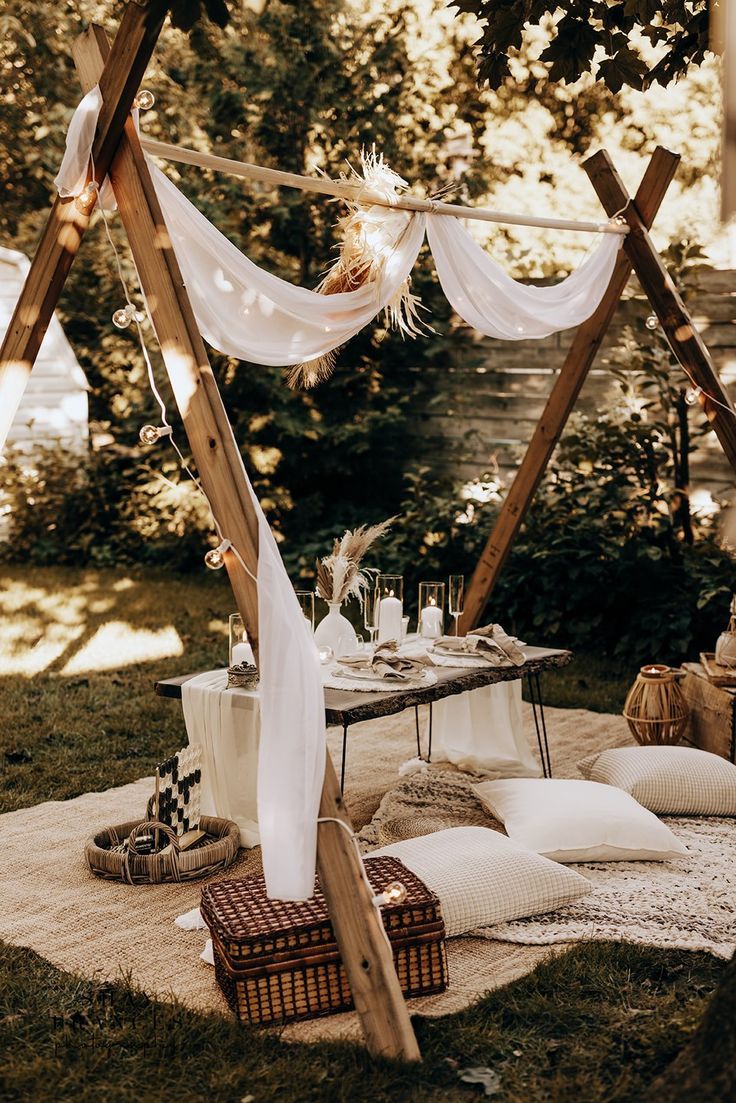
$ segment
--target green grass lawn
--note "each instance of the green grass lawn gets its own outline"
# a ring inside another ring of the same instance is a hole
[[[62,973],[28,950],[0,947],[0,1098],[4,1101],[142,1101],[284,1103],[466,1100],[480,1097],[480,1088],[461,1083],[457,1073],[466,1067],[489,1066],[500,1076],[499,1100],[513,1102],[637,1103],[691,1034],[724,965],[706,955],[605,944],[582,945],[457,1015],[416,1022],[424,1063],[417,1068],[370,1061],[362,1046],[345,1044],[287,1045],[273,1032],[256,1032],[223,1018],[153,1001],[124,983],[102,985]],[[156,572],[3,569],[0,579],[0,643],[2,719],[0,723],[0,812],[118,785],[141,777],[185,740],[180,710],[152,693],[156,678],[210,667],[226,659],[226,622],[233,603],[225,577],[173,578]],[[630,677],[580,658],[571,667],[544,678],[548,703],[618,712]],[[710,1103],[705,1084],[698,1103]]]

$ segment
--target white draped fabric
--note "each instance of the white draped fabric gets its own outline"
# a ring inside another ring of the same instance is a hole
[[[598,305],[611,277],[622,238],[617,235],[601,235],[601,240],[573,273],[559,283],[551,286],[531,286],[511,279],[471,236],[459,220],[444,216],[430,215],[427,224],[427,235],[437,272],[444,292],[455,311],[471,326],[490,337],[505,340],[540,339],[562,330],[577,326],[592,314]]]
[[[424,237],[425,218],[381,207],[386,257],[380,280],[343,294],[325,295],[291,284],[257,266],[216,229],[156,166],[149,162],[153,181],[201,334],[215,349],[237,358],[267,365],[291,365],[318,358],[349,340],[385,308],[412,270]]]

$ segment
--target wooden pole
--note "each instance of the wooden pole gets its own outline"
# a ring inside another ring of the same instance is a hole
[[[488,601],[567,421],[578,397],[591,365],[601,345],[632,271],[631,263],[626,253],[620,253],[604,297],[596,310],[577,330],[522,462],[506,497],[471,580],[466,597],[464,611],[458,628],[463,634],[479,624]],[[651,158],[636,194],[634,202],[644,224],[651,226],[677,168],[679,157],[659,146]]]
[[[271,185],[291,187],[302,191],[332,196],[355,202],[366,201],[364,186],[359,184],[291,173],[250,163],[238,161],[152,139],[142,138],[141,144],[145,152],[164,159],[196,166]],[[627,227],[605,220],[574,220],[497,211],[488,208],[468,207],[404,194],[391,201],[377,196],[369,198],[372,204],[396,210],[404,210],[488,222],[617,235],[624,236],[628,231]]]
[[[129,120],[109,172],[130,244],[195,461],[223,531],[255,566],[252,556],[257,553],[257,533],[255,512],[247,488],[242,462],[193,315],[134,125]],[[320,879],[329,906],[337,941],[371,1054],[419,1061],[419,1050],[379,915],[361,875],[359,858],[349,834],[336,823],[324,823],[319,827],[318,856]],[[74,58],[84,87],[95,83],[109,48],[103,29],[93,26],[75,43]],[[251,635],[257,614],[255,583],[229,554],[227,559],[238,607]],[[332,763],[328,754],[319,816],[350,824]]]
[[[9,429],[14,420],[42,341],[88,224],[90,215],[79,210],[74,200],[56,197],[0,350],[0,453],[4,449]],[[99,79],[104,102],[93,148],[97,182],[101,183],[107,172],[137,91],[151,56],[163,22],[165,10],[160,4],[152,11],[147,0],[136,0],[127,6],[111,50],[108,64]]]
[[[601,150],[582,165],[608,214],[622,209],[630,231],[622,245],[662,326],[672,351],[687,375],[702,391],[698,399],[732,467],[736,472],[736,412],[695,324],[651,240],[647,227],[635,205],[631,200],[607,152]]]

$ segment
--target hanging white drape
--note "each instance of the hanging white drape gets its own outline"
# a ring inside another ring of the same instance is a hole
[[[577,326],[590,316],[599,304],[611,278],[622,239],[619,235],[601,235],[601,241],[588,254],[578,268],[558,284],[547,286],[533,286],[512,280],[471,236],[459,220],[445,216],[430,215],[427,222],[427,236],[443,291],[455,311],[471,326],[489,337],[506,340],[540,339],[562,330]]]
[[[348,292],[328,296],[294,285],[258,267],[217,230],[156,166],[149,161],[149,168],[200,331],[213,347],[236,358],[267,365],[292,365],[317,358],[345,343],[373,320],[393,298],[413,268],[424,237],[425,219],[406,212],[382,209],[386,260],[379,280]]]

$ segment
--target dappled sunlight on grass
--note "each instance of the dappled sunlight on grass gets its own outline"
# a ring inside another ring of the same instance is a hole
[[[93,671],[112,670],[135,663],[183,655],[183,645],[177,631],[172,626],[155,631],[136,629],[120,620],[103,623],[95,633],[72,657],[61,670],[62,675],[84,674]]]

